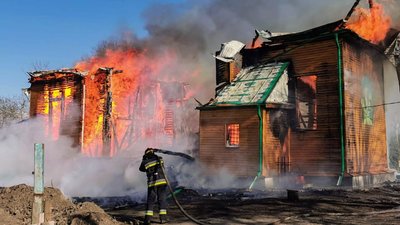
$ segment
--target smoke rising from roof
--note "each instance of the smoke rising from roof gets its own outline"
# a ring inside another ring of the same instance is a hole
[[[172,68],[171,74],[183,78],[190,83],[197,92],[195,96],[203,102],[213,97],[215,82],[214,59],[210,56],[219,49],[220,44],[232,40],[238,40],[249,45],[255,34],[253,29],[266,29],[272,32],[296,32],[301,31],[342,19],[343,19],[355,1],[341,0],[334,1],[328,0],[282,0],[278,1],[272,0],[254,0],[250,1],[234,0],[227,1],[221,0],[212,0],[200,1],[189,0],[182,3],[159,4],[150,6],[143,14],[148,34],[145,38],[137,38],[133,31],[124,30],[119,36],[100,44],[96,54],[101,56],[107,48],[117,49],[126,48],[132,48],[146,51],[150,55],[156,58],[164,53],[172,50],[176,55],[179,64]],[[394,25],[399,20],[397,10],[400,5],[400,0],[382,0],[389,12],[393,17]],[[199,75],[190,80],[185,74],[194,68],[199,71]],[[368,7],[368,1],[362,1],[359,7]]]

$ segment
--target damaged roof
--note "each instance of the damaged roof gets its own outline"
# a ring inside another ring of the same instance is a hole
[[[233,41],[227,42],[222,44],[221,49],[221,50],[218,55],[214,56],[216,58],[222,61],[227,62],[232,62],[234,59],[235,55],[241,51],[245,46],[245,44],[235,40],[231,40]]]
[[[340,20],[330,23],[304,31],[286,34],[276,36],[272,36],[267,40],[274,42],[274,43],[283,42],[288,42],[302,40],[307,39],[311,37],[317,37],[326,34],[330,34],[336,31],[337,31],[343,26],[344,22],[343,20]],[[267,44],[269,43],[264,43]]]
[[[76,70],[78,69],[72,68],[70,69],[66,69],[52,70],[48,70],[38,71],[28,72],[28,74],[32,77],[37,77],[54,74],[58,73],[63,74],[74,74],[82,76],[84,76],[88,73],[87,72]]]
[[[352,30],[346,28],[346,21],[342,19],[340,20],[317,27],[303,31],[279,35],[272,35],[269,37],[264,37],[263,46],[267,46],[276,44],[289,43],[295,43],[297,42],[304,43],[304,41],[311,41],[337,33],[349,34],[353,37],[355,37],[360,40],[369,45],[376,48],[384,53],[387,48],[393,47],[393,42],[396,42],[396,37],[398,40],[399,31],[395,29],[391,29],[388,33],[385,39],[378,44],[375,44],[365,39],[358,34]]]
[[[57,79],[66,75],[73,75],[83,77],[87,75],[87,72],[85,71],[80,71],[74,68],[69,69],[49,70],[38,71],[28,72],[28,74],[30,77],[29,82],[33,82],[43,80]]]
[[[275,63],[265,64],[243,68],[232,82],[220,91],[214,101],[209,104],[209,106],[228,105],[253,105],[264,104],[268,98],[283,74],[287,74],[287,68],[289,63],[284,63]]]

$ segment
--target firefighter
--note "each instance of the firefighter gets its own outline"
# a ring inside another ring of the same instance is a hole
[[[164,168],[163,162],[162,158],[154,153],[156,151],[152,148],[146,148],[139,170],[145,173],[146,171],[148,188],[147,199],[146,211],[145,215],[144,224],[150,224],[152,218],[154,213],[153,209],[157,201],[159,208],[159,215],[161,223],[167,223],[167,200],[166,202],[167,194],[167,182],[164,175],[162,167]]]

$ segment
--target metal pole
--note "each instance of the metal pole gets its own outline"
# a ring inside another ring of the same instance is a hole
[[[40,143],[35,143],[34,146],[34,199],[32,209],[32,223],[33,225],[40,224],[44,222],[43,196],[44,192],[44,144]]]

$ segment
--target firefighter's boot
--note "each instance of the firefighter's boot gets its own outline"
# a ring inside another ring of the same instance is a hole
[[[164,224],[169,222],[169,218],[168,220],[167,215],[160,215],[160,223],[163,224]]]
[[[144,223],[142,224],[147,225],[151,225],[151,216],[146,215],[144,219]]]

